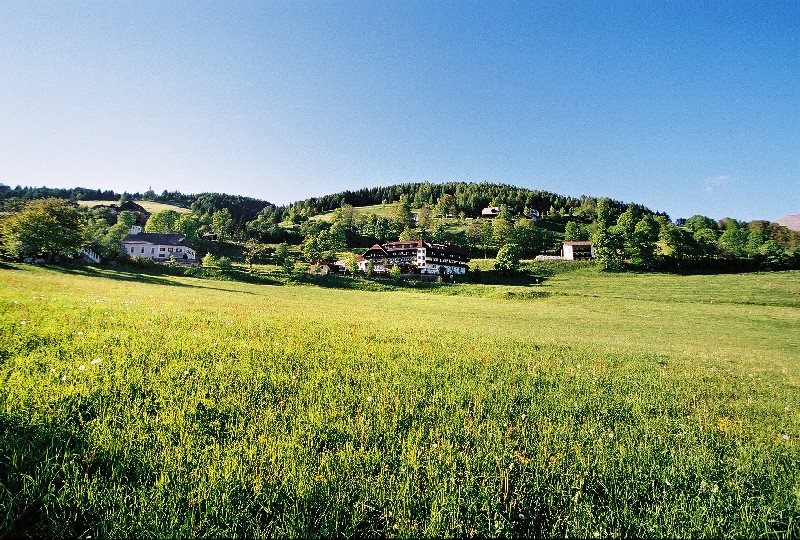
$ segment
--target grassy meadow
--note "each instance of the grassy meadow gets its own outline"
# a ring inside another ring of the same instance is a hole
[[[586,266],[529,287],[456,284],[430,292],[410,290],[376,292],[304,285],[267,285],[145,274],[136,271],[3,265],[0,276],[0,536],[158,537],[481,536],[704,536],[797,538],[800,534],[800,272],[704,276],[606,274]]]
[[[169,204],[151,201],[145,201],[142,200],[133,202],[141,206],[151,214],[157,212],[165,210],[172,210],[181,213],[189,213],[190,209]],[[76,202],[83,206],[91,207],[97,205],[103,205],[118,204],[118,201],[88,200],[80,200]]]

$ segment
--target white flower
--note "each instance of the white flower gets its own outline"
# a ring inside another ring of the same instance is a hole
[[[608,434],[608,438],[611,439],[615,438],[614,437],[614,433],[613,432],[609,432]]]
[[[90,365],[94,365],[98,364],[102,362],[102,359],[98,358],[94,358],[90,363]]]
[[[19,324],[23,326],[27,324],[27,321],[25,320],[21,320]]]
[[[86,370],[85,369],[85,365],[81,364],[77,369],[80,371]]]
[[[61,381],[64,382],[65,382],[67,378],[65,374],[64,376],[61,377]]]
[[[373,400],[372,396],[369,396],[366,398],[368,402],[371,402]]]
[[[77,333],[78,337],[79,336],[83,335],[83,333],[84,332],[80,331],[78,332]]]
[[[184,376],[188,376],[189,374],[189,370],[185,370],[183,373]]]
[[[784,434],[782,438],[783,438],[784,441],[788,441],[789,440],[789,436],[786,434]]]

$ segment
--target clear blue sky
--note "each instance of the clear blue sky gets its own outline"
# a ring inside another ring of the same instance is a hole
[[[614,1],[460,2],[383,0],[359,2],[265,2],[5,1],[0,3],[0,182],[11,185],[81,186],[133,191],[217,191],[253,196],[281,203],[347,189],[412,181],[491,181],[574,195],[586,194],[642,203],[677,218],[702,213],[716,218],[771,219],[800,211],[800,2],[707,1],[667,2]]]

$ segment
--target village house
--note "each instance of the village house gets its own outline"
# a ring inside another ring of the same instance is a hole
[[[500,207],[491,207],[483,208],[481,212],[481,219],[493,219],[499,215],[500,211]]]
[[[114,216],[118,216],[120,212],[125,211],[134,212],[136,215],[136,220],[132,228],[132,232],[135,230],[141,232],[151,214],[142,206],[130,200],[118,206],[114,204],[106,205],[99,204],[91,207],[93,209],[99,209],[106,208],[110,209]]]
[[[469,258],[466,251],[459,247],[451,245],[431,243],[420,240],[408,241],[388,242],[382,245],[376,244],[367,250],[358,261],[359,270],[364,271],[371,260],[373,267],[373,271],[379,273],[386,272],[393,266],[399,266],[402,273],[435,274],[465,274],[468,267]]]
[[[581,260],[592,259],[595,255],[594,248],[591,242],[585,241],[576,241],[572,242],[564,242],[562,245],[562,254],[561,258],[565,260]]]
[[[124,252],[132,258],[147,258],[157,261],[165,261],[173,257],[178,260],[193,260],[197,259],[195,250],[191,247],[183,234],[144,233],[136,232],[135,226],[129,235],[123,238],[122,243]]]

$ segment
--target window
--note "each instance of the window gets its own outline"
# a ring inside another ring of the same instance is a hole
[[[151,248],[151,254],[155,253],[155,248]]]
[[[177,248],[176,251],[177,252],[179,253],[182,252],[182,248]]]
[[[173,252],[173,248],[168,248],[168,252]]]
[[[131,247],[130,250],[131,253],[134,253],[134,247]]]
[[[160,251],[162,252],[166,250],[165,249],[164,247],[160,247],[159,250]]]
[[[145,249],[143,245],[141,248],[141,253],[144,253],[145,251]]]

